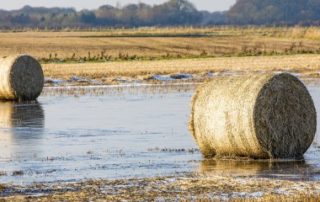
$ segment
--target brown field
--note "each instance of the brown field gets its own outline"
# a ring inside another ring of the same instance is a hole
[[[229,27],[195,28],[188,27],[186,28],[150,28],[128,29],[107,29],[84,31],[73,31],[67,30],[60,32],[31,31],[15,32],[0,32],[0,56],[5,56],[18,53],[26,53],[31,54],[45,63],[58,62],[88,62],[99,61],[101,62],[119,60],[147,60],[181,58],[197,58],[231,56],[284,55],[310,53],[320,53],[320,28],[313,27],[307,28],[245,28]]]
[[[105,84],[113,83],[119,77],[128,77],[124,79],[147,80],[151,75],[159,74],[192,73],[201,77],[208,72],[245,71],[283,71],[302,72],[317,78],[320,62],[320,28],[314,27],[305,28],[301,27],[291,28],[264,28],[250,27],[246,28],[230,27],[195,28],[187,27],[185,28],[150,28],[128,29],[97,29],[85,31],[67,30],[59,32],[28,30],[16,32],[0,32],[0,57],[15,54],[27,53],[34,56],[44,64],[45,76],[52,78],[67,79],[73,76],[79,76],[100,80]]]
[[[195,74],[204,74],[208,72],[243,71],[276,71],[280,70],[302,72],[318,78],[320,46],[320,28],[314,27],[276,28],[250,27],[246,28],[232,27],[222,27],[202,28],[183,27],[179,28],[150,28],[128,29],[94,29],[86,31],[66,30],[59,32],[28,30],[12,32],[0,32],[0,57],[15,54],[27,53],[39,59],[44,65],[45,75],[51,78],[67,79],[73,76],[81,76],[93,79],[99,79],[105,84],[111,83],[119,77],[127,77],[139,80],[147,80],[151,75],[158,74],[190,73]]]
[[[43,65],[45,74],[46,77],[53,78],[68,79],[73,76],[79,76],[91,79],[96,79],[101,80],[105,84],[115,83],[114,81],[119,78],[128,80],[132,79],[139,80],[143,80],[147,81],[152,75],[159,74],[163,75],[167,74],[184,73],[194,74],[194,78],[198,78],[199,81],[207,78],[208,72],[217,73],[232,73],[255,72],[255,71],[264,72],[285,71],[295,73],[300,73],[302,77],[305,76],[314,78],[318,78],[320,73],[320,55],[316,54],[279,56],[235,57],[206,58],[190,59],[176,59],[166,60],[144,61],[118,61],[102,63],[82,63],[84,64],[75,63],[55,64],[57,63],[45,64]]]

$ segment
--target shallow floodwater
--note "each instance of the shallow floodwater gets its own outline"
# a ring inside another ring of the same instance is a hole
[[[199,152],[195,143],[188,131],[188,124],[190,109],[190,101],[196,85],[186,84],[188,85],[117,87],[92,87],[46,88],[38,103],[31,103],[17,104],[9,102],[0,103],[0,183],[26,184],[36,182],[66,182],[89,179],[112,179],[142,177],[150,177],[194,172],[209,175],[214,174],[245,176],[259,176],[283,179],[320,180],[320,159],[319,136],[302,161],[288,162],[248,161],[227,161],[204,160]],[[320,86],[309,86],[319,113],[320,111]]]

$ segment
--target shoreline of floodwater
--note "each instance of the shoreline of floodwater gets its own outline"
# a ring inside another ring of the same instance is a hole
[[[32,108],[28,106],[7,105],[2,106],[8,110],[7,123],[11,123],[13,118],[28,113],[33,119],[26,119],[27,129],[19,127],[3,131],[9,138],[2,144],[11,146],[2,152],[2,172],[8,174],[0,177],[0,200],[17,201],[119,201],[123,200],[134,201],[230,201],[281,201],[320,200],[320,191],[318,155],[320,148],[317,140],[302,161],[252,161],[244,159],[237,161],[227,159],[223,161],[205,160],[197,149],[187,129],[189,103],[193,92],[199,83],[188,81],[174,83],[166,81],[158,84],[148,83],[114,85],[68,86],[45,87],[43,94],[39,98],[39,105]],[[318,104],[319,86],[312,87],[308,79],[304,80]],[[314,79],[316,85],[319,80]],[[18,108],[22,110],[10,110]]]
[[[184,201],[231,201],[259,201],[263,200],[274,201],[302,200],[317,201],[320,199],[320,182],[313,182],[291,181],[261,178],[233,177],[212,176],[198,175],[187,175],[146,178],[139,178],[115,180],[88,180],[74,183],[54,184],[36,184],[28,186],[0,185],[1,194],[0,199],[12,201],[20,200],[37,201],[59,201],[63,200],[72,201],[102,200],[111,201],[122,201],[126,200],[133,201],[177,201],[175,200]]]
[[[97,78],[93,79],[89,77],[81,77],[73,76],[68,79],[58,78],[53,78],[45,77],[45,88],[63,88],[67,89],[84,87],[88,88],[115,87],[133,87],[156,86],[166,86],[173,85],[171,86],[186,85],[197,85],[210,80],[216,77],[225,76],[234,76],[246,74],[251,74],[276,73],[274,74],[282,73],[286,73],[286,71],[273,71],[269,72],[259,71],[250,72],[246,71],[224,71],[220,72],[214,72],[216,73],[209,72],[198,74],[186,74],[182,73],[172,74],[164,74],[154,75],[146,77],[143,76],[139,77],[132,77],[128,76],[116,77],[112,76],[104,78]],[[304,82],[308,84],[319,84],[319,77],[318,73],[287,72],[299,78]]]

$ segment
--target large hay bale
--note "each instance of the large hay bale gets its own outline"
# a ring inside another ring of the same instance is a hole
[[[41,66],[37,60],[30,56],[26,55],[14,55],[16,56],[11,56],[0,59],[0,100],[34,100],[41,94],[44,84],[44,77],[43,72]]]
[[[229,77],[218,77],[207,83],[199,87],[193,99],[190,126],[192,133],[202,152],[205,157],[224,156],[245,156],[255,158],[301,158],[313,142],[315,136],[317,120],[315,107],[312,99],[308,91],[302,82],[295,77],[286,73],[276,75],[274,74],[260,74]]]

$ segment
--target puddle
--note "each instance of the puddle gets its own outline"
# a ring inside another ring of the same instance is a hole
[[[185,85],[153,85],[97,87],[46,88],[38,103],[31,103],[17,104],[8,102],[0,103],[0,183],[13,183],[17,185],[22,185],[37,182],[70,182],[88,179],[113,179],[150,177],[195,172],[208,175],[258,176],[281,179],[320,180],[320,140],[319,135],[303,161],[289,162],[249,161],[224,161],[204,160],[199,152],[195,143],[188,131],[188,124],[190,109],[190,101],[196,85],[187,84]],[[309,88],[315,100],[319,113],[320,111],[320,86],[310,86]]]

